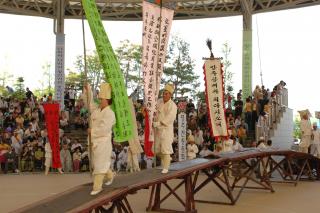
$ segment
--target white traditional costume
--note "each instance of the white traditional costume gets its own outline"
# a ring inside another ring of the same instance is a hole
[[[173,152],[172,145],[174,137],[174,129],[173,125],[176,118],[177,112],[177,107],[175,103],[171,99],[166,102],[162,99],[160,99],[157,104],[157,114],[153,125],[155,129],[155,146],[156,154],[160,156],[161,162],[163,168],[162,173],[167,173],[169,169],[171,161],[171,157],[170,156]],[[174,91],[173,85],[167,84],[164,89],[164,90],[168,92],[172,95]]]
[[[310,145],[311,141],[312,129],[311,123],[310,123],[308,110],[304,110],[306,111],[300,111],[300,115],[302,115],[301,124],[300,122],[301,137],[301,141],[299,145],[299,151],[301,152],[308,153],[308,149]]]
[[[316,157],[320,158],[320,130],[318,129],[317,128],[317,123],[314,123],[313,126],[315,127],[313,131],[312,132],[313,137],[312,135],[313,140],[311,142],[310,150],[310,154],[311,154]]]
[[[87,90],[88,94],[84,94],[83,97],[84,103],[88,106],[86,96],[89,95],[90,101],[91,123],[91,136],[92,156],[91,156],[93,171],[93,190],[90,195],[98,194],[102,189],[102,184],[105,177],[107,181],[105,185],[111,185],[114,175],[111,169],[112,144],[111,140],[112,136],[112,128],[115,123],[115,115],[110,106],[107,106],[103,108],[98,107],[93,101],[92,92],[90,87],[88,86]],[[102,83],[100,86],[99,99],[111,99],[111,88],[110,84],[106,83]]]

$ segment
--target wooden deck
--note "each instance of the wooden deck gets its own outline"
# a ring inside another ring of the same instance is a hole
[[[116,177],[112,185],[104,188],[102,192],[96,196],[89,195],[92,188],[92,184],[84,184],[65,192],[17,210],[14,212],[44,212],[48,213],[53,212],[115,212],[134,212],[131,207],[127,199],[127,195],[137,193],[140,189],[150,188],[150,196],[147,210],[171,212],[197,212],[195,202],[202,202],[234,205],[238,200],[244,190],[249,189],[260,189],[275,192],[269,179],[270,175],[277,172],[281,174],[282,182],[292,182],[296,184],[304,178],[311,180],[319,179],[320,165],[319,159],[315,158],[310,155],[288,150],[270,150],[262,151],[255,149],[248,149],[241,152],[219,154],[211,159],[207,159],[199,158],[183,162],[173,163],[168,174],[161,174],[161,170],[157,168],[146,170],[136,173]],[[199,200],[195,201],[194,194],[199,193],[203,187],[206,187],[209,182],[213,182],[227,197],[228,202],[203,201]],[[169,198],[175,198],[180,202],[182,207],[180,211],[175,210],[163,209],[162,202]],[[197,179],[199,172],[205,173],[208,178],[199,184]],[[166,183],[176,179],[181,180],[177,186],[173,187]],[[261,166],[263,173],[261,177],[256,177],[254,174]],[[166,195],[161,197],[161,188],[165,188],[170,191]],[[179,195],[175,191],[184,186],[184,191],[183,195]],[[313,176],[311,169],[312,166],[317,169],[317,176]],[[257,187],[249,187],[247,183],[250,181],[258,185]],[[231,178],[228,175],[230,172],[237,175]],[[255,163],[251,164],[249,162],[252,158]],[[236,165],[241,165],[241,170],[235,166]],[[236,192],[236,188],[241,189]]]

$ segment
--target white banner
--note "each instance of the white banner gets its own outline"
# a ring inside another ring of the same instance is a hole
[[[178,147],[179,161],[183,161],[187,159],[187,154],[186,145],[187,147],[186,140],[187,120],[186,118],[187,116],[185,112],[182,112],[178,114]]]
[[[54,100],[58,102],[60,106],[60,110],[64,110],[64,99],[65,79],[64,67],[65,51],[65,35],[63,34],[56,34],[56,49],[55,68],[55,95]]]
[[[153,141],[152,123],[153,121],[160,85],[161,77],[163,70],[163,65],[164,65],[167,47],[174,11],[166,8],[162,8],[158,5],[143,1],[143,41],[142,70],[144,82],[144,98],[145,106],[149,116],[149,121],[150,131],[149,140]]]
[[[206,92],[207,100],[207,104],[211,127],[214,137],[221,137],[228,136],[227,126],[226,121],[224,109],[224,100],[223,79],[221,63],[220,59],[216,59],[212,60],[206,60],[205,63],[204,68]]]

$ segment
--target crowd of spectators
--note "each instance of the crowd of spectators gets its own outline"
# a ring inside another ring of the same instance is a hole
[[[44,109],[42,104],[52,100],[52,94],[46,95],[40,98],[35,97],[32,92],[27,87],[24,100],[20,100],[12,97],[0,97],[0,161],[2,174],[11,171],[15,173],[24,172],[44,171],[45,153],[46,155],[45,145],[48,141],[45,125],[44,117]],[[78,172],[82,170],[87,171],[89,167],[89,160],[86,145],[79,143],[78,139],[70,140],[65,133],[64,135],[65,130],[69,125],[69,115],[68,111],[60,111],[60,127],[59,132],[60,138],[61,152],[60,152],[63,168],[65,172]]]
[[[191,99],[188,100],[186,105],[187,123],[187,156],[189,160],[199,156],[203,157],[207,155],[211,152],[217,152],[232,149],[239,149],[244,146],[256,146],[256,136],[257,130],[272,126],[270,123],[275,122],[269,118],[275,105],[282,105],[280,97],[286,82],[281,81],[271,91],[263,86],[256,86],[251,96],[247,97],[243,99],[241,89],[237,94],[235,99],[229,93],[225,95],[226,118],[230,139],[221,143],[211,136],[208,124],[207,108],[206,103],[200,101],[196,103]],[[43,171],[45,158],[45,144],[48,140],[45,132],[44,111],[42,104],[52,99],[51,94],[37,99],[27,87],[25,99],[19,100],[12,98],[0,97],[0,125],[1,129],[0,144],[0,160],[2,173],[6,173],[10,170],[16,173],[28,171]],[[60,142],[61,148],[60,155],[62,163],[62,168],[64,172],[77,172],[89,170],[89,161],[87,145],[76,138],[71,140],[64,132],[70,128],[81,131],[86,130],[88,126],[88,112],[74,87],[66,88],[65,97],[65,110],[60,112]],[[123,170],[128,171],[132,170],[127,160],[129,147],[127,143],[113,143],[112,165],[111,166],[113,170],[119,171]],[[135,100],[134,105],[136,112],[137,124],[140,142],[143,148],[144,144],[144,109],[142,100]],[[174,153],[172,157],[173,161],[178,161],[178,124],[176,119],[175,124],[175,135],[173,145]],[[152,160],[142,153],[138,157],[139,163],[141,168],[151,168]],[[258,131],[258,138],[268,139],[267,131]],[[186,101],[186,99],[175,100],[176,104],[181,100]],[[242,100],[246,100],[244,104]]]

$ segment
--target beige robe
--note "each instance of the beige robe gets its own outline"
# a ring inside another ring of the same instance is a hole
[[[302,131],[301,141],[299,145],[299,147],[306,149],[310,146],[311,140],[312,130],[312,126],[309,120],[302,119],[300,125],[301,133]]]
[[[199,152],[198,148],[196,144],[188,144],[187,147],[187,156],[188,160],[194,159],[196,158],[196,154]]]
[[[112,134],[112,128],[115,123],[115,115],[110,106],[106,106],[102,111],[93,101],[91,89],[89,87],[89,96],[91,100],[90,102],[91,122],[91,132],[92,154],[92,158],[93,174],[105,174],[111,168],[112,144],[111,140]],[[84,93],[83,99],[87,106],[86,100],[86,96]]]
[[[162,123],[156,128],[155,129],[155,146],[156,154],[172,154],[173,152],[172,145],[174,137],[174,129],[173,125],[176,118],[177,112],[177,107],[175,103],[171,100],[167,101],[165,104],[161,98],[158,102],[157,107],[157,114],[155,119],[156,121]]]

